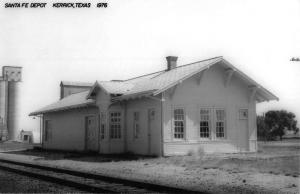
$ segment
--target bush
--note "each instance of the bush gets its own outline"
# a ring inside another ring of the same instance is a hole
[[[205,152],[203,148],[201,147],[200,147],[196,150],[198,151],[190,150],[188,151],[187,155],[189,156],[193,156],[198,160],[202,160],[204,158],[205,154]]]

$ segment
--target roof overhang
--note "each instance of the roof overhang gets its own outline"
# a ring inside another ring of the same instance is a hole
[[[62,107],[48,110],[43,111],[43,110],[30,113],[29,116],[34,116],[43,114],[48,113],[62,111],[64,111],[77,108],[81,108],[90,107],[95,105],[95,101],[91,102],[85,103],[75,105]]]
[[[197,74],[206,69],[208,69],[213,65],[221,61],[222,60],[221,56],[219,59],[211,63],[210,63],[207,65],[192,73],[184,77],[183,78],[176,81],[161,89],[157,90],[154,93],[153,91],[153,96],[155,96],[175,86],[176,85],[181,83],[188,78],[189,78]]]
[[[154,90],[144,91],[143,92],[126,95],[119,96],[112,99],[113,102],[138,98],[150,96],[156,96],[161,93],[181,83],[185,80],[203,71],[208,69],[212,66],[221,62],[224,66],[230,70],[233,70],[235,74],[237,74],[247,83],[250,90],[255,89],[257,93],[256,94],[256,98],[257,102],[269,101],[274,100],[279,100],[279,98],[259,84],[252,79],[223,58],[224,57],[220,57],[219,59],[210,63],[196,71],[186,76],[181,79],[177,80],[163,88]]]
[[[244,80],[248,83],[250,89],[251,88],[255,88],[257,91],[258,96],[257,101],[259,102],[275,100],[279,101],[279,98],[271,92],[262,86],[245,74],[241,71],[235,67],[233,65],[223,58],[222,59],[223,64],[227,66],[228,68],[232,69],[236,73]]]
[[[279,101],[279,98],[262,86],[256,82],[248,76],[241,71],[235,67],[230,63],[222,57],[220,57],[220,59],[211,63],[196,71],[179,80],[178,80],[163,88],[155,91],[151,94],[154,96],[155,96],[181,83],[188,78],[189,78],[205,70],[210,68],[212,66],[221,62],[228,68],[232,70],[236,73],[248,83],[249,87],[249,89],[254,88],[257,90],[257,96],[256,100],[259,102],[275,100]]]
[[[151,96],[153,95],[154,91],[157,91],[155,90],[148,90],[150,91],[145,91],[137,93],[126,95],[124,95],[112,98],[112,102],[114,102],[126,100],[131,100],[133,99],[146,97]]]

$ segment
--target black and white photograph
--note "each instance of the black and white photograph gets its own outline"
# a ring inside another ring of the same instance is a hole
[[[125,0],[1,0],[0,5],[0,193],[152,193],[247,194],[257,193],[274,194],[300,194],[300,0],[294,0]]]

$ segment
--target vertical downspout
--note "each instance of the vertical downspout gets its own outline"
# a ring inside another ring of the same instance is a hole
[[[97,108],[98,111],[97,118],[98,123],[97,121],[98,126],[97,129],[98,133],[97,138],[98,136],[97,140],[98,144],[98,155],[100,152],[100,147],[101,135],[100,137],[101,131],[101,125],[100,120],[101,114],[100,116],[101,111],[99,111],[99,108]]]
[[[161,156],[164,156],[164,108],[163,110],[164,102],[163,104],[164,100],[164,92],[162,92],[161,97]]]
[[[43,142],[44,137],[43,139],[44,133],[44,126],[45,120],[44,119],[44,115],[42,115],[41,120],[42,136],[41,134],[42,142],[41,141],[42,145],[42,148],[44,148],[44,140]]]
[[[127,144],[127,101],[125,101],[124,104],[124,119],[123,117],[124,121],[123,123],[124,125],[124,152],[126,153],[128,151]]]
[[[42,146],[42,116],[43,115],[39,116],[39,124],[40,126],[39,125],[40,131],[40,143]]]

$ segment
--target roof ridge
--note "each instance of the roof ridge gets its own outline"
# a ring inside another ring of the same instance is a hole
[[[208,61],[213,59],[222,58],[222,56],[217,56],[219,57],[215,57],[203,60],[194,62],[192,63],[187,64],[179,66],[177,66],[172,69],[171,70],[179,68],[184,67],[198,63]],[[157,77],[161,75],[160,73],[159,75],[157,75],[151,78],[152,79]]]
[[[123,84],[129,84],[131,83],[127,83],[124,81],[98,81],[97,79],[98,84],[105,83],[110,83]]]
[[[178,66],[173,69],[175,69],[186,66],[191,65],[197,63],[206,61],[219,58],[221,58],[224,56],[216,56],[218,57],[214,57],[198,61],[191,63],[189,63],[184,65]],[[125,80],[123,81],[127,81],[139,78],[150,75],[162,72],[166,72],[166,70],[163,70],[159,71],[143,75],[132,78]]]
[[[74,81],[69,81],[61,80],[60,83],[60,85],[71,86],[91,86],[95,83],[93,82],[88,82]]]
[[[216,57],[211,58],[198,61],[194,62],[179,66],[175,67],[174,69],[186,66],[198,63],[203,62],[214,59],[221,58],[224,56],[218,56]]]
[[[167,70],[163,70],[159,71],[147,74],[135,77],[129,79],[123,80],[123,82],[135,79],[147,76],[158,73],[166,71]]]

